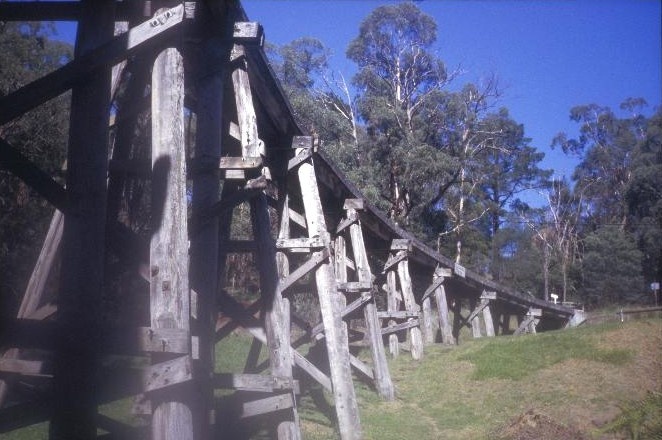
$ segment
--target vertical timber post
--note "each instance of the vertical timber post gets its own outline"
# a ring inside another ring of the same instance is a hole
[[[259,273],[261,297],[264,314],[264,322],[272,376],[283,377],[291,379],[293,374],[293,355],[291,351],[289,314],[289,304],[283,301],[282,295],[278,288],[279,277],[275,244],[271,232],[270,218],[265,194],[261,193],[250,199],[251,220],[256,247],[255,256]],[[231,56],[234,67],[232,77],[243,158],[247,160],[253,158],[266,156],[265,145],[259,138],[257,123],[245,54],[245,48],[241,45],[234,45]],[[279,440],[294,440],[300,438],[296,401],[293,391],[289,390],[292,396],[293,407],[291,416],[279,422],[277,430]],[[267,167],[262,170],[263,176],[271,176]]]
[[[396,396],[388,367],[374,296],[364,305],[364,313],[367,335],[370,341],[370,346],[375,384],[379,394],[387,400],[393,400]],[[347,214],[347,218],[356,218],[356,221],[349,226],[353,252],[357,274],[360,283],[372,283],[372,277],[363,237],[359,216],[357,211],[363,208],[363,200],[354,200],[345,201],[345,207]]]
[[[316,270],[316,281],[329,360],[335,405],[339,425],[340,435],[343,440],[358,439],[362,437],[360,421],[357,402],[351,374],[350,359],[347,330],[341,317],[340,303],[338,299],[338,292],[332,263],[327,261],[321,264]],[[298,167],[297,171],[306,218],[309,238],[319,237],[326,241],[325,245],[329,245],[330,238],[326,227],[324,213],[319,193],[313,164],[311,160],[303,163]],[[306,137],[294,137],[293,144],[297,149],[296,155],[302,152],[301,148],[313,148],[312,138]]]
[[[96,396],[99,354],[101,292],[103,288],[105,247],[108,129],[111,77],[110,69],[100,69],[72,89],[71,109],[68,154],[67,185],[68,205],[64,220],[61,279],[58,316],[57,347],[54,364],[54,394],[56,400],[50,427],[50,438],[70,440],[96,438],[97,401]],[[114,0],[97,1],[82,1],[75,53],[76,59],[112,38],[114,29]]]
[[[397,288],[397,273],[393,270],[387,270],[387,312],[396,312],[399,308],[399,304],[401,301],[401,296]],[[391,356],[395,358],[399,356],[399,341],[397,333],[391,333],[389,336],[389,351]],[[393,320],[389,320],[388,325],[392,326],[397,323]]]
[[[184,74],[182,57],[177,49],[169,48],[162,51],[155,60],[152,73],[152,232],[150,248],[150,304],[151,324],[153,329],[174,328],[188,333],[190,329],[190,308],[186,184],[186,163],[184,139]],[[174,394],[173,384],[152,399],[152,440],[190,440],[194,439],[193,426],[193,409],[191,403],[191,388],[186,384],[178,384],[179,390]],[[153,371],[159,370],[159,365],[177,359],[168,353],[152,354]],[[187,361],[190,370],[190,355],[180,356],[179,360]],[[186,368],[176,363],[172,368],[181,370]]]
[[[423,330],[422,334],[423,338],[423,344],[428,345],[433,344],[435,337],[433,325],[432,311],[431,300],[428,296],[422,300],[422,324]]]
[[[476,309],[478,307],[477,302],[475,298],[470,298],[469,302],[473,317],[470,318],[469,321],[472,331],[473,338],[478,338],[482,337],[480,325],[480,321],[477,313],[473,313]]]
[[[218,32],[229,33],[226,29],[205,29],[207,36],[195,56],[197,100],[196,119],[195,158],[197,166],[192,174],[192,185],[191,208],[193,218],[200,217],[212,206],[219,201],[220,175],[218,166],[222,151],[223,106],[225,65],[229,55],[229,46]],[[201,438],[209,438],[211,424],[215,423],[213,388],[210,381],[214,373],[215,351],[215,341],[214,330],[217,316],[216,301],[219,278],[219,222],[217,217],[205,223],[190,237],[190,281],[196,300],[192,302],[192,333],[196,335],[198,342],[197,359],[195,359],[197,403],[195,408],[194,425]]]
[[[416,304],[412,286],[411,275],[410,277],[408,258],[405,258],[398,263],[397,269],[404,302],[406,310],[412,312],[420,312],[420,307]],[[422,358],[423,352],[423,341],[420,326],[416,326],[409,329],[409,339],[412,358],[418,360]],[[409,252],[411,245],[409,240],[394,240],[392,247],[405,246],[405,251]],[[400,243],[401,241],[406,243]]]
[[[486,336],[489,337],[495,337],[495,331],[493,318],[491,310],[491,304],[494,304],[493,300],[496,300],[496,292],[490,291],[484,291],[481,297],[481,301],[484,303],[484,307],[482,311],[485,328]]]
[[[290,304],[288,299],[283,297],[280,289],[276,288],[273,300],[274,309],[271,317],[267,315],[266,320],[272,321],[278,319],[280,323],[273,323],[272,327],[281,332],[277,342],[282,345],[280,355],[277,363],[272,363],[272,375],[293,378],[293,356],[290,337]],[[293,409],[292,420],[281,421],[278,426],[278,440],[297,440],[301,438],[299,419],[295,396],[293,394]],[[286,193],[280,207],[280,218],[279,239],[286,239],[290,237],[289,201]],[[289,261],[286,252],[277,252],[275,258],[279,280],[285,278],[289,273]]]
[[[447,298],[444,285],[440,284],[435,290],[434,295],[439,317],[439,326],[443,345],[454,345],[456,342],[453,335],[452,326],[450,322],[449,315]],[[436,279],[442,278],[442,283],[444,279],[450,277],[452,273],[450,269],[445,269],[438,266],[436,267],[433,277]]]

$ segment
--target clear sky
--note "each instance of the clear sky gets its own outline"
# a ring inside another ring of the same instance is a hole
[[[532,145],[547,154],[543,167],[556,169],[557,174],[569,176],[575,164],[557,151],[550,151],[551,140],[560,130],[575,135],[578,127],[569,120],[569,109],[576,105],[594,103],[610,107],[616,111],[623,100],[629,97],[644,97],[650,106],[649,112],[660,105],[662,98],[661,0],[493,0],[489,1],[423,0],[415,3],[420,9],[434,18],[438,27],[437,55],[444,61],[449,69],[460,68],[465,73],[454,82],[458,88],[467,82],[479,80],[494,72],[505,89],[500,105],[508,108],[513,118],[525,126],[526,135],[532,139]],[[263,24],[267,41],[280,45],[302,36],[316,37],[334,52],[333,67],[349,77],[355,72],[355,65],[344,58],[345,50],[349,42],[357,36],[360,23],[375,7],[396,1],[356,0],[244,0],[243,4],[249,19]]]
[[[492,73],[497,75],[505,89],[499,105],[509,108],[512,117],[525,126],[526,135],[532,139],[532,145],[547,154],[542,167],[554,169],[558,175],[570,175],[575,164],[559,151],[550,151],[551,140],[560,130],[572,135],[577,134],[577,126],[569,120],[569,109],[576,105],[593,103],[610,107],[615,111],[626,97],[642,97],[649,103],[649,114],[662,102],[662,0],[418,0],[416,5],[434,18],[438,26],[437,54],[450,69],[460,68],[464,73],[453,84],[458,88],[469,81],[477,81]],[[281,45],[303,36],[316,37],[333,51],[332,68],[349,79],[355,71],[355,65],[344,57],[347,44],[357,36],[360,23],[379,5],[397,3],[391,0],[242,0],[249,19],[263,24],[268,42]],[[73,26],[60,26],[62,38],[73,42]]]

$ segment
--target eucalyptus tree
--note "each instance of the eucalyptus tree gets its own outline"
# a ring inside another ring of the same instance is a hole
[[[516,203],[519,218],[530,230],[533,234],[533,245],[539,249],[541,257],[541,270],[543,281],[543,299],[548,300],[554,289],[560,291],[562,302],[568,300],[570,291],[574,286],[570,276],[573,266],[581,256],[579,251],[583,216],[586,206],[581,192],[577,188],[573,189],[567,180],[555,178],[551,180],[550,185],[539,193],[545,201],[544,206],[537,208],[532,208],[523,203]],[[553,269],[556,265],[558,269],[559,283],[554,282],[555,274]]]
[[[488,210],[490,237],[492,241],[492,253],[491,260],[494,267],[491,274],[499,279],[497,266],[500,258],[500,243],[504,240],[498,237],[502,224],[510,206],[520,204],[520,195],[526,191],[537,190],[539,191],[550,185],[549,181],[552,171],[541,169],[539,165],[545,154],[529,145],[530,139],[525,137],[523,125],[516,122],[509,115],[507,109],[502,109],[497,113],[491,114],[484,118],[482,131],[490,134],[487,138],[487,147],[482,152],[480,159],[480,168],[477,178],[480,182],[480,186],[483,202]]]
[[[627,224],[627,207],[625,201],[625,194],[631,179],[631,163],[636,146],[643,139],[645,120],[637,110],[646,103],[639,99],[628,99],[622,107],[634,111],[633,115],[625,118],[619,117],[609,108],[593,104],[577,106],[570,110],[570,119],[579,124],[579,137],[570,138],[562,132],[554,139],[553,146],[560,146],[565,153],[574,155],[581,160],[573,175],[573,179],[584,194],[587,204],[589,221],[595,226],[603,224],[617,224],[625,231]]]
[[[634,258],[640,254],[639,268],[648,282],[658,281],[662,276],[662,247],[659,243],[662,238],[662,194],[660,190],[662,170],[662,117],[659,109],[652,117],[646,117],[643,113],[647,103],[641,98],[629,98],[620,106],[622,117],[609,108],[593,104],[574,107],[570,113],[570,118],[580,124],[579,137],[571,138],[562,133],[555,138],[554,146],[561,146],[564,152],[575,155],[581,159],[574,173],[575,191],[583,194],[587,210],[582,219],[585,239],[592,237],[594,248],[608,244],[620,244],[625,237],[634,241],[641,254],[624,251],[623,256]],[[595,301],[590,281],[600,276],[591,272],[600,265],[583,264],[583,275],[587,283],[583,289]],[[615,261],[615,264],[629,265],[629,261]],[[606,234],[615,234],[619,237],[606,238]]]
[[[662,281],[662,111],[662,107],[653,115],[647,119],[645,127],[642,127],[643,137],[634,150],[631,162],[631,177],[625,192],[625,201],[627,206],[629,231],[633,234],[637,244],[642,253],[642,269],[645,280],[649,283]]]
[[[421,116],[440,106],[446,96],[442,92],[449,79],[444,63],[431,51],[437,37],[437,27],[433,18],[423,12],[410,1],[397,4],[378,7],[361,23],[358,36],[350,42],[346,53],[348,58],[357,63],[358,71],[353,80],[358,92],[357,106],[358,114],[367,125],[366,154],[370,159],[371,174],[378,177],[380,184],[379,193],[383,206],[396,221],[408,223],[411,212],[420,212],[424,206],[451,175],[449,163],[453,161],[439,146],[428,142],[424,134],[428,129],[427,120]]]

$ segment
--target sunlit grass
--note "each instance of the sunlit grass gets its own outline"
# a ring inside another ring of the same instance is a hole
[[[564,424],[577,426],[597,440],[607,432],[618,432],[626,438],[648,438],[659,433],[662,407],[659,391],[646,395],[645,388],[656,381],[646,381],[646,375],[659,374],[662,345],[662,324],[659,319],[622,323],[618,322],[532,335],[474,339],[464,338],[457,347],[427,346],[422,361],[413,361],[406,351],[397,359],[388,361],[398,397],[392,402],[383,402],[370,385],[355,380],[364,440],[490,439],[496,429],[532,408]],[[302,374],[302,391],[298,403],[303,437],[308,440],[337,439],[338,435],[332,396]],[[242,372],[251,350],[252,337],[233,332],[216,347],[216,372]],[[3,440],[31,440],[47,438],[47,423],[0,435]],[[129,415],[129,399],[103,406],[102,411],[109,416],[121,420]],[[614,419],[600,430],[591,423],[591,418],[611,410]],[[262,347],[257,358],[260,363],[267,358],[267,351]]]
[[[549,367],[569,359],[578,359],[589,360],[617,365],[622,365],[631,359],[631,354],[628,350],[614,349],[608,350],[599,348],[590,339],[590,332],[585,332],[581,330],[571,332],[567,331],[550,332],[536,335],[510,336],[495,339],[484,345],[480,349],[462,355],[459,360],[466,360],[472,363],[475,369],[472,378],[477,379],[497,378],[519,380],[526,378],[538,370]]]

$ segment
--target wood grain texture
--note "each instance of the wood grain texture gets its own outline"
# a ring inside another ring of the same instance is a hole
[[[388,367],[381,331],[381,326],[377,314],[377,310],[374,297],[366,295],[368,299],[363,309],[372,362],[374,382],[380,396],[386,400],[394,400],[395,392]],[[357,219],[349,227],[353,255],[356,268],[356,273],[360,283],[371,286],[373,277],[369,263],[359,216],[357,209],[363,209],[363,199],[349,199],[345,201],[346,215],[348,219]]]
[[[163,51],[157,56],[152,72],[152,166],[153,170],[152,189],[152,237],[150,245],[150,304],[151,326],[155,328],[174,328],[184,330],[190,330],[190,307],[188,261],[188,246],[186,184],[186,166],[184,142],[184,74],[182,57],[177,49],[170,48]],[[167,395],[152,402],[152,440],[193,440],[193,416],[191,406],[181,396]],[[160,363],[169,358],[153,355],[153,362]]]
[[[320,265],[316,271],[316,281],[330,366],[331,377],[335,402],[335,407],[339,425],[340,436],[343,440],[360,439],[362,434],[357,402],[354,387],[352,382],[347,331],[341,318],[341,312],[340,305],[336,298],[338,294],[333,266],[328,262]],[[309,237],[319,237],[328,236],[323,209],[317,186],[317,181],[313,164],[308,161],[300,165],[296,171],[299,180],[304,208],[306,215]]]

